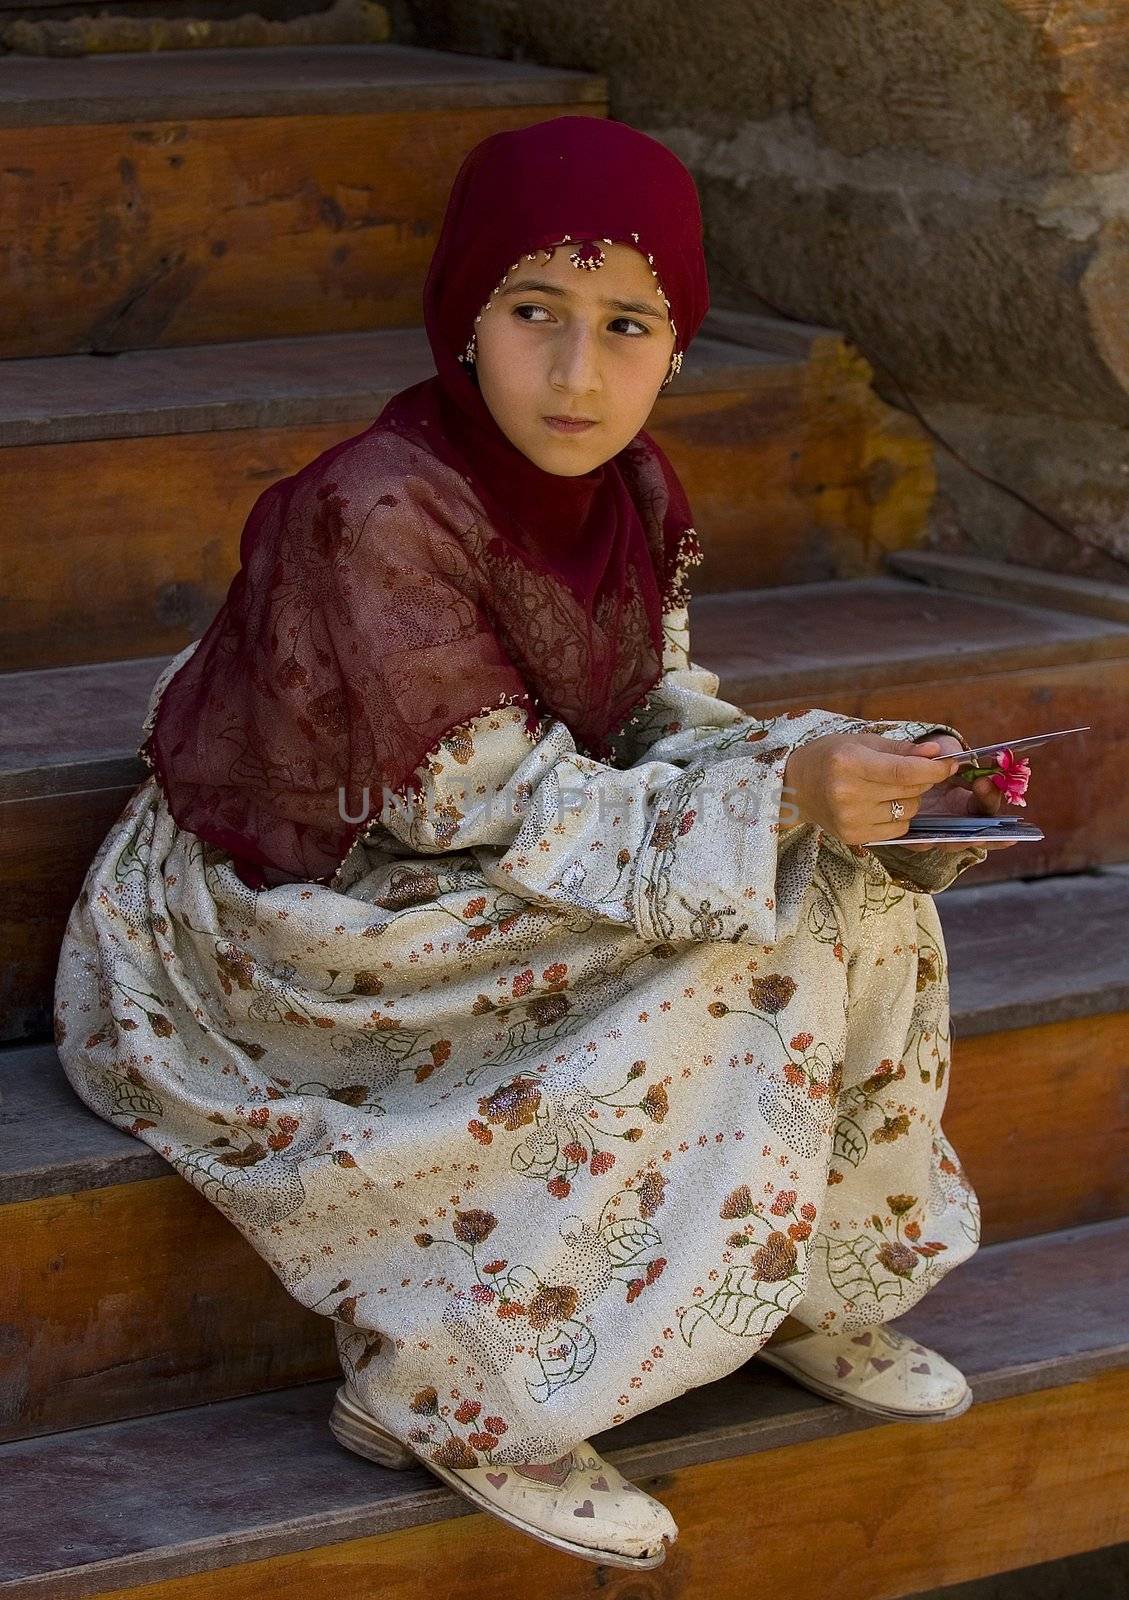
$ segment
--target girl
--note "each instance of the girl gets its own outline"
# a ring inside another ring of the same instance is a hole
[[[669,1512],[598,1456],[587,1437],[731,1371],[758,1352],[840,1402],[897,1417],[955,1416],[972,1398],[962,1374],[888,1325],[978,1247],[978,1203],[939,1124],[948,1089],[948,965],[932,896],[986,851],[862,846],[922,809],[996,811],[1001,792],[923,757],[964,746],[957,730],[911,722],[872,724],[818,710],[760,720],[717,698],[718,677],[689,660],[685,571],[700,558],[680,482],[643,425],[704,317],[708,299],[698,198],[689,172],[658,142],[613,121],[565,117],[484,140],[459,170],[425,289],[425,318],[438,375],[396,396],[371,426],[262,493],[243,530],[240,569],[215,620],[154,685],[142,753],[152,770],[101,847],[70,919],[58,969],[56,1030],[66,1075],[90,1108],[147,1141],[232,1220],[300,1302],[332,1318],[345,1377],[330,1423],[341,1444],[390,1467],[419,1461],[478,1505],[555,1547],[620,1567],[655,1567],[678,1532]]]

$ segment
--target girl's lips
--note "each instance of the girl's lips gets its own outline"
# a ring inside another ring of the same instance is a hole
[[[544,419],[549,426],[555,430],[564,433],[581,433],[596,425],[595,421],[579,419],[571,419],[554,416],[549,416]]]

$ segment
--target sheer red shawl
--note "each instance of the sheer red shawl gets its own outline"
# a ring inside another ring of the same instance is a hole
[[[419,789],[419,767],[447,733],[493,706],[520,704],[532,735],[544,716],[562,719],[583,752],[604,758],[613,737],[662,674],[662,610],[685,597],[684,572],[700,556],[685,495],[666,456],[646,432],[592,473],[570,478],[544,472],[505,438],[460,359],[478,313],[504,275],[526,256],[565,240],[629,242],[646,254],[670,307],[679,354],[697,331],[709,305],[700,211],[692,176],[666,147],[623,124],[572,115],[488,138],[470,152],[456,178],[425,287],[425,323],[438,375],[395,396],[372,425],[262,492],[241,533],[240,566],[222,606],[193,653],[167,683],[141,754],[153,769],[177,824],[229,852],[242,879],[255,889],[286,881],[330,882],[358,837],[378,818],[384,791]]]

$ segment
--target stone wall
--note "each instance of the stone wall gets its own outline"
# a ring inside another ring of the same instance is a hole
[[[940,545],[1106,577],[1129,577],[1129,0],[714,0],[707,6],[656,0],[393,0],[395,37],[436,47],[601,71],[609,78],[612,114],[660,137],[693,168],[703,198],[715,301],[838,327],[855,339],[877,368],[882,395],[899,404],[899,382],[931,425],[961,454],[1050,513],[1058,529],[938,450],[942,488],[932,537]]]

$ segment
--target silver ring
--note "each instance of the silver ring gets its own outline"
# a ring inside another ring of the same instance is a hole
[[[896,799],[890,802],[892,819],[897,820],[902,818],[904,814],[904,808],[900,801]]]

